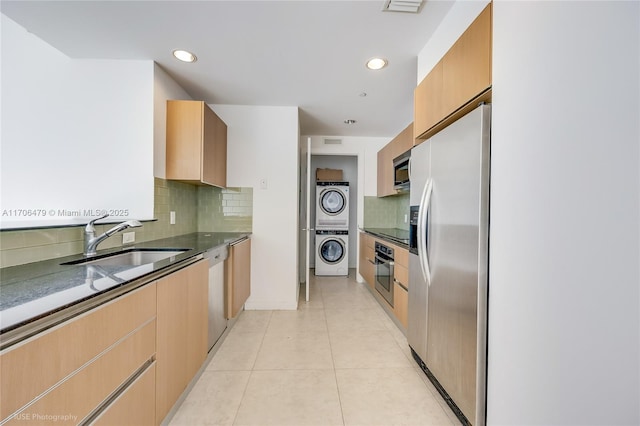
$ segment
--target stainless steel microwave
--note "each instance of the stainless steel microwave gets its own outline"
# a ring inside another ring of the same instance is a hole
[[[393,160],[394,174],[394,189],[399,192],[408,192],[410,188],[410,164],[411,150],[409,150],[404,153]]]

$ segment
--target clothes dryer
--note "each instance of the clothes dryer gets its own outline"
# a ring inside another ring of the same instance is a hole
[[[324,276],[348,276],[348,230],[336,230],[332,231],[324,230],[316,230],[316,236],[315,275]]]
[[[349,226],[349,182],[317,182],[316,187],[316,230],[348,230]]]

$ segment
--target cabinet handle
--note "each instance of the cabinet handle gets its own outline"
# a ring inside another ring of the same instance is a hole
[[[394,283],[396,283],[406,291],[408,291],[408,287],[406,286],[402,283],[394,278]]]

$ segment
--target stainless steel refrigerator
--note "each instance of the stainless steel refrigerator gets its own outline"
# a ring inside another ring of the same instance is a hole
[[[486,372],[489,204],[490,105],[482,105],[411,150],[410,200],[411,225],[410,230],[408,340],[414,357],[462,421],[475,425],[484,425],[486,414]]]

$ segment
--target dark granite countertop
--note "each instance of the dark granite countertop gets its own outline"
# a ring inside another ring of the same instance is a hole
[[[362,228],[362,232],[363,231],[385,240],[407,249],[409,248],[409,231],[397,228]]]
[[[232,233],[202,232],[156,240],[123,247],[98,251],[97,257],[133,248],[186,249],[186,252],[152,263],[138,266],[124,265],[115,266],[65,265],[60,264],[84,258],[81,254],[0,269],[0,334],[11,331],[54,313],[122,287],[133,281],[162,271],[219,246],[230,244],[248,237],[250,233]]]

